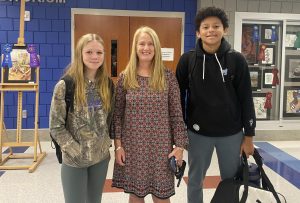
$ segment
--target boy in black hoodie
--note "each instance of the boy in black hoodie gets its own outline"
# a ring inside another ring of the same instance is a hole
[[[189,141],[188,158],[189,164],[188,199],[188,203],[203,203],[203,181],[210,164],[212,155],[215,147],[217,153],[220,172],[222,179],[229,178],[234,176],[240,164],[240,156],[243,150],[247,156],[252,155],[254,150],[253,139],[255,132],[256,121],[252,95],[250,77],[247,63],[243,56],[238,52],[232,50],[230,45],[223,37],[226,33],[228,29],[228,18],[223,10],[215,7],[209,7],[199,10],[195,20],[196,26],[196,32],[198,39],[196,46],[196,50],[188,52],[182,55],[177,66],[176,75],[180,86],[182,106],[188,130]]]

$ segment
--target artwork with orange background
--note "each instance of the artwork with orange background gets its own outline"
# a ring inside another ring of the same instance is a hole
[[[244,56],[249,64],[255,64],[257,59],[256,58],[257,42],[254,41],[253,36],[253,25],[243,25],[242,30],[242,44],[241,51]]]

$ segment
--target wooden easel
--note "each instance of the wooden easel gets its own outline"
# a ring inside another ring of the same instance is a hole
[[[0,147],[1,151],[0,156],[0,170],[24,169],[28,169],[30,173],[33,172],[41,162],[46,155],[46,153],[42,151],[38,133],[38,117],[39,95],[39,67],[31,70],[35,70],[35,82],[31,83],[4,83],[4,68],[1,69],[1,81],[0,86],[1,98],[0,102],[1,106],[0,113],[0,124],[4,123],[4,93],[12,91],[18,92],[17,122],[16,137],[15,142],[3,142],[2,138],[2,134],[4,125],[0,125]],[[35,125],[34,134],[34,140],[31,142],[23,142],[21,133],[22,125],[22,110],[23,92],[25,91],[31,91],[35,92],[35,110],[34,127]],[[15,46],[25,46],[24,41],[24,22],[25,4],[25,0],[21,0],[20,13],[20,32],[18,40],[18,44],[15,44]],[[33,154],[13,154],[12,149],[5,157],[2,152],[2,147],[33,147],[34,149]],[[15,165],[11,166],[3,165],[10,159],[27,159],[29,158],[33,158],[32,164],[28,165]],[[39,144],[39,154],[37,149]]]
[[[1,135],[0,133],[0,135],[4,141],[4,137],[7,141],[9,141],[8,136],[5,125],[4,121],[2,124],[2,130],[3,128],[2,133]],[[9,149],[10,153],[12,153],[12,149],[10,146]]]

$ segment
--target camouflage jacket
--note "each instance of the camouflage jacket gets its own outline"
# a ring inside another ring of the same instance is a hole
[[[107,113],[103,108],[101,99],[96,90],[94,83],[86,81],[86,88],[87,107],[77,107],[75,100],[74,103],[74,111],[69,110],[68,114],[67,123],[65,123],[66,114],[65,91],[65,82],[61,79],[55,86],[51,103],[49,121],[50,133],[60,146],[63,153],[63,163],[75,167],[87,167],[95,164],[109,157],[109,149],[111,142],[109,135],[109,129],[112,111]],[[113,92],[113,86],[111,91]]]

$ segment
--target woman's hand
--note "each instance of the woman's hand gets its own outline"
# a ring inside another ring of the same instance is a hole
[[[123,147],[117,147],[115,150],[115,157],[117,164],[121,165],[122,166],[126,165],[125,164],[125,152]]]
[[[175,147],[172,152],[168,155],[168,158],[172,158],[170,157],[175,156],[177,165],[180,166],[182,165],[183,153],[184,149],[180,147]]]

